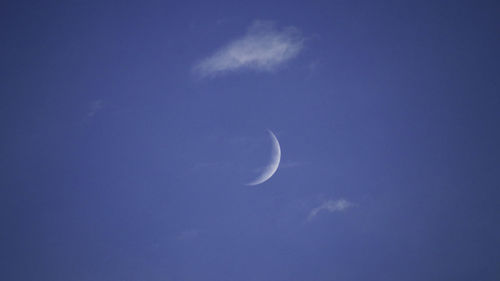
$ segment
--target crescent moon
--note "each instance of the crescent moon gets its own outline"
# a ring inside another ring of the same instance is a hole
[[[280,146],[278,140],[272,131],[268,130],[267,130],[271,138],[273,143],[273,147],[269,164],[265,166],[264,170],[255,180],[251,182],[246,184],[246,185],[253,186],[260,184],[268,180],[274,175],[278,168],[280,163],[281,155],[281,151]]]

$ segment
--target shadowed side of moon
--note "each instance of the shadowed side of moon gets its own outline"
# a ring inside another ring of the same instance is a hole
[[[254,180],[246,184],[246,185],[251,186],[259,185],[259,184],[263,183],[268,180],[274,175],[278,168],[280,163],[281,155],[281,151],[279,143],[276,137],[272,131],[268,130],[268,132],[271,138],[273,145],[272,149],[270,162],[264,167],[264,169],[260,175]]]

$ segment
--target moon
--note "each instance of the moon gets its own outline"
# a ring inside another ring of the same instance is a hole
[[[268,165],[266,165],[263,171],[256,179],[251,182],[246,184],[246,185],[253,186],[263,183],[268,180],[274,175],[278,168],[280,163],[281,156],[281,152],[280,145],[277,138],[276,137],[272,131],[268,130],[267,130],[272,140],[273,144],[270,161]]]

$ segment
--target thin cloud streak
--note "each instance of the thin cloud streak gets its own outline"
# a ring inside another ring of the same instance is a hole
[[[297,56],[302,49],[304,40],[299,31],[293,27],[289,27],[278,30],[271,22],[263,21],[255,21],[250,27],[245,35],[241,38],[234,40],[211,56],[203,60],[194,67],[194,71],[202,77],[212,77],[222,73],[244,69],[251,69],[259,71],[272,71],[278,66],[291,59]]]
[[[90,118],[94,117],[97,112],[101,110],[104,106],[103,101],[101,100],[94,100],[96,101],[92,101],[90,105],[87,113],[87,117]]]
[[[319,206],[311,210],[310,212],[307,220],[310,221],[320,212],[324,210],[330,212],[336,212],[343,211],[351,207],[355,206],[357,205],[344,199],[339,199],[341,200],[329,200],[323,203]]]

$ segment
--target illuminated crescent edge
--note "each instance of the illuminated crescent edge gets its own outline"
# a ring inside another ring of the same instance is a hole
[[[246,185],[253,186],[260,184],[266,181],[272,177],[278,169],[280,162],[281,155],[281,151],[280,146],[278,140],[272,131],[268,130],[267,130],[273,141],[273,149],[270,162],[265,168],[261,175],[251,182],[246,184]]]

